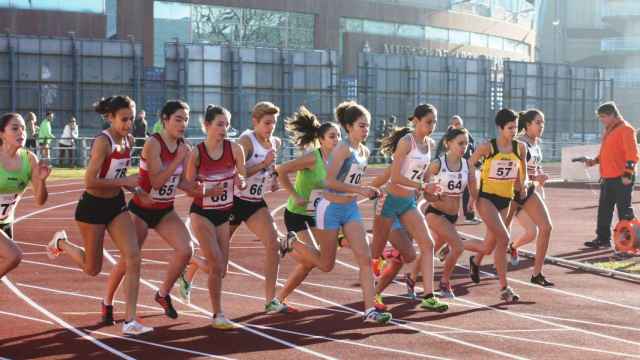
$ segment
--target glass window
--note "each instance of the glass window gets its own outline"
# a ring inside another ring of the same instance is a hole
[[[116,35],[117,33],[117,0],[106,0],[105,4],[106,8],[105,10],[107,17],[107,21],[106,38],[110,38]]]
[[[503,38],[498,37],[494,36],[489,36],[489,46],[491,49],[502,50],[503,50],[504,47],[503,42]]]
[[[167,19],[176,19],[187,18],[191,16],[191,6],[187,4],[183,3],[170,2],[160,1],[154,1],[154,18]]]
[[[470,42],[470,33],[465,31],[453,30],[449,30],[449,40],[451,43],[458,44],[468,45]]]
[[[61,11],[87,12],[92,13],[105,13],[104,4],[104,0],[11,0],[10,2],[12,7],[27,9],[35,9]]]
[[[483,34],[475,33],[470,33],[470,44],[471,46],[482,47],[488,47],[488,36]]]
[[[392,23],[375,21],[365,20],[363,28],[365,33],[384,35],[396,35],[396,26]]]
[[[504,39],[504,50],[507,51],[512,52],[516,52],[516,47],[518,43],[516,41],[509,39]]]
[[[346,32],[364,32],[364,20],[360,19],[344,19],[343,27],[343,31]]]
[[[424,39],[425,37],[425,30],[423,26],[415,25],[409,25],[399,24],[398,29],[398,36],[403,37],[407,37]]]
[[[426,34],[426,38],[431,40],[444,41],[444,42],[449,41],[449,32],[447,29],[431,27],[427,26],[425,29]]]
[[[10,0],[0,0],[0,7],[9,7],[10,5]]]

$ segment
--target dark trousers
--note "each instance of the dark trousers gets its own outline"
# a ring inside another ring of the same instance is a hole
[[[462,201],[463,199],[463,209],[464,215],[466,220],[471,220],[475,218],[475,212],[473,211],[469,212],[468,209],[468,205],[470,198],[470,193],[468,187],[464,189]]]
[[[617,207],[618,215],[619,219],[631,220],[635,217],[631,203],[631,198],[633,187],[633,183],[629,185],[623,185],[622,180],[620,177],[601,180],[599,202],[597,216],[597,228],[596,232],[598,240],[604,242],[610,242],[611,236],[611,229],[614,206]]]

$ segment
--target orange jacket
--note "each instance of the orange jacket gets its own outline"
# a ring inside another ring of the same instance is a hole
[[[627,161],[631,161],[635,164],[639,161],[638,150],[638,146],[636,138],[636,131],[627,121],[623,120],[617,124],[603,136],[600,152],[598,156],[600,167],[600,176],[603,178],[614,178],[622,176],[626,167]]]

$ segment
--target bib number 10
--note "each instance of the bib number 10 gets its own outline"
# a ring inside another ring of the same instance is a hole
[[[361,173],[351,173],[349,177],[349,183],[352,184],[358,185],[361,183],[361,179],[362,175]]]

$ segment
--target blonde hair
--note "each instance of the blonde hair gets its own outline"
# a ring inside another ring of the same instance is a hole
[[[267,101],[257,102],[252,111],[252,117],[259,121],[263,116],[268,115],[275,115],[279,114],[280,110],[277,106],[270,102]]]

